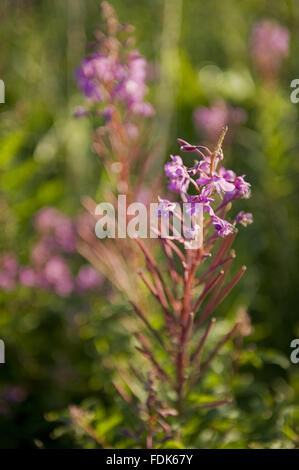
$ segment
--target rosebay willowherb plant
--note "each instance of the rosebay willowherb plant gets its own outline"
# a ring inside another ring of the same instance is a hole
[[[158,188],[159,178],[146,182],[149,166],[155,157],[156,148],[152,144],[152,117],[154,113],[154,107],[144,99],[147,91],[146,81],[148,65],[146,61],[134,47],[134,27],[120,23],[111,5],[104,1],[101,6],[104,23],[95,34],[96,41],[91,44],[92,52],[82,62],[76,73],[77,82],[86,99],[86,106],[77,108],[76,116],[88,116],[94,125],[93,147],[100,158],[107,176],[100,186],[101,198],[117,207],[117,193],[125,195],[128,203],[138,201],[148,204]],[[120,290],[134,295],[135,288],[131,281],[131,274],[139,263],[140,255],[133,245],[126,239],[119,240],[118,244],[108,242],[103,245],[95,236],[92,224],[83,220],[79,227],[82,242],[79,248],[80,252]],[[96,203],[87,196],[82,203],[94,219]]]
[[[213,314],[219,305],[234,287],[245,272],[244,266],[232,277],[228,281],[229,271],[235,254],[231,247],[237,232],[236,224],[246,225],[252,222],[252,215],[242,211],[229,220],[228,216],[233,200],[241,198],[247,198],[250,194],[250,184],[245,181],[244,176],[238,176],[232,171],[219,166],[223,158],[222,143],[226,130],[225,128],[213,153],[206,147],[191,145],[179,138],[180,149],[185,152],[195,152],[199,158],[191,168],[185,166],[180,156],[171,156],[171,162],[166,163],[165,172],[169,180],[169,188],[180,195],[183,202],[189,202],[194,224],[187,238],[166,238],[158,233],[162,248],[168,263],[168,275],[163,274],[163,266],[155,260],[151,252],[140,238],[136,240],[146,259],[147,275],[140,271],[139,275],[153,296],[158,302],[163,313],[163,325],[159,330],[152,327],[150,313],[146,313],[137,305],[133,303],[134,310],[145,325],[148,335],[136,331],[135,335],[139,343],[137,349],[149,361],[151,368],[147,381],[140,373],[133,370],[143,383],[147,383],[148,399],[143,412],[146,416],[147,428],[146,446],[152,448],[154,436],[161,440],[161,432],[164,431],[164,438],[171,438],[173,429],[178,430],[179,425],[189,413],[186,407],[190,393],[195,390],[210,364],[223,346],[236,334],[240,323],[236,323],[212,350],[205,346],[215,321]],[[203,210],[203,241],[201,247],[190,249],[190,238],[195,240],[200,228],[196,219],[196,203],[200,203]],[[174,211],[174,203],[161,198],[158,213],[162,217],[169,217]],[[203,407],[212,408],[229,403],[232,397],[223,397],[217,401],[205,403]],[[158,348],[162,348],[166,354],[164,362],[157,360]],[[195,188],[195,194],[189,194],[189,188]],[[174,416],[178,420],[172,429]]]
[[[78,117],[86,115],[94,119],[96,128],[94,138],[94,148],[102,160],[110,179],[110,192],[113,184],[117,187],[118,192],[131,196],[133,191],[135,201],[141,188],[140,184],[146,171],[146,167],[153,155],[149,147],[148,135],[150,131],[151,122],[150,117],[154,116],[154,109],[152,105],[144,100],[147,90],[146,82],[148,65],[145,59],[137,50],[133,48],[135,40],[133,34],[134,30],[133,26],[121,24],[110,4],[105,1],[101,3],[102,15],[105,22],[101,29],[95,32],[96,41],[91,45],[92,51],[82,62],[76,73],[77,82],[86,99],[86,105],[78,107],[75,113]],[[133,175],[131,170],[132,166],[136,167],[137,180],[132,181]]]
[[[171,156],[171,161],[165,164],[165,172],[169,180],[169,189],[180,195],[182,204],[188,201],[192,224],[187,235],[180,237],[174,232],[167,238],[162,232],[162,228],[156,232],[165,257],[165,263],[160,257],[157,261],[152,250],[142,239],[135,239],[145,258],[147,272],[139,271],[139,275],[146,288],[158,304],[161,315],[157,321],[156,309],[141,304],[130,294],[129,299],[138,318],[144,324],[144,329],[135,327],[134,335],[138,343],[136,348],[148,364],[146,368],[134,360],[125,372],[119,366],[120,378],[114,380],[115,387],[123,398],[138,414],[143,424],[135,433],[126,432],[136,442],[149,448],[164,445],[166,441],[181,440],[180,431],[194,412],[201,408],[212,409],[231,403],[232,397],[227,394],[194,406],[190,397],[200,393],[202,380],[210,365],[221,349],[234,335],[238,338],[246,334],[241,316],[232,328],[212,347],[208,345],[216,320],[213,313],[241,278],[245,271],[244,265],[231,277],[230,270],[235,254],[231,247],[237,233],[237,223],[245,226],[252,222],[252,214],[242,211],[229,218],[233,201],[250,196],[250,185],[244,178],[220,165],[223,159],[222,144],[227,129],[224,129],[214,151],[202,146],[192,145],[179,139],[182,152],[195,152],[198,158],[192,167],[187,167],[180,156]],[[175,204],[168,200],[159,198],[160,202],[157,213],[162,219],[175,216]],[[203,239],[200,246],[191,246],[195,239],[203,228]],[[146,391],[143,405],[134,399],[140,400],[139,386]],[[197,211],[199,203],[203,217],[199,220]]]
[[[169,224],[173,231],[172,236],[165,237],[161,229],[156,233],[166,259],[157,256],[156,243],[135,238],[145,258],[147,273],[139,270],[138,274],[145,287],[139,285],[132,269],[141,264],[131,239],[97,240],[92,227],[82,223],[79,229],[83,241],[80,248],[81,253],[127,295],[141,324],[133,326],[133,334],[138,342],[137,349],[150,365],[146,373],[142,373],[145,364],[131,364],[125,373],[120,364],[116,366],[121,376],[113,381],[122,398],[134,409],[134,416],[141,418],[143,426],[130,436],[149,449],[166,440],[179,438],[180,430],[194,408],[190,404],[190,396],[198,391],[200,382],[212,361],[224,345],[235,335],[241,336],[243,330],[239,321],[211,348],[205,347],[215,328],[214,312],[245,272],[245,266],[230,277],[230,268],[236,254],[230,249],[237,233],[237,224],[247,225],[252,222],[252,215],[242,211],[229,219],[233,200],[250,196],[250,185],[241,177],[219,165],[223,159],[222,143],[227,129],[224,129],[214,151],[179,140],[182,152],[195,152],[198,160],[188,169],[180,156],[171,156],[171,161],[165,164],[165,172],[169,180],[169,189],[181,195],[181,203],[188,203],[191,223],[180,238],[175,232],[175,224]],[[77,110],[77,115],[88,114],[102,119],[95,132],[94,145],[111,180],[104,190],[106,201],[116,204],[116,193],[126,194],[128,202],[140,200],[140,194],[148,193],[144,180],[146,165],[151,156],[149,151],[144,159],[145,142],[143,128],[150,132],[148,118],[154,110],[144,101],[145,89],[145,60],[136,52],[130,51],[131,39],[120,40],[120,36],[126,36],[131,29],[119,24],[111,7],[104,1],[102,6],[108,34],[98,33],[94,53],[83,61],[77,73],[78,82],[87,98],[87,108]],[[158,215],[163,219],[177,217],[174,203],[159,197]],[[214,408],[231,402],[231,396],[222,396],[215,400],[206,402],[199,407]],[[95,203],[89,200],[84,204],[94,218]],[[150,195],[142,201],[149,203],[156,195],[152,186]],[[152,296],[159,305],[159,314],[147,296]],[[199,233],[202,239],[199,245],[193,245],[193,241],[198,241]],[[136,178],[130,169],[136,167]],[[138,393],[143,388],[147,394]],[[140,407],[140,399],[145,403]],[[196,211],[200,205],[200,214]]]

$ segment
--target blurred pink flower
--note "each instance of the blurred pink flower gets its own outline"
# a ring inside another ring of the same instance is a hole
[[[150,116],[154,114],[154,109],[150,104],[143,101],[146,93],[146,83],[147,61],[136,51],[130,51],[127,63],[122,63],[112,54],[105,55],[101,52],[94,53],[85,58],[76,72],[76,76],[78,84],[85,96],[92,102],[99,102],[104,101],[107,94],[107,88],[110,89],[111,96],[113,100],[124,102],[130,111],[134,113],[146,116]],[[76,115],[78,117],[85,114],[80,108]]]
[[[18,270],[18,262],[15,256],[11,253],[4,253],[0,258],[0,287],[5,290],[9,291],[14,289],[16,284],[16,278]]]
[[[12,277],[16,276],[18,269],[18,262],[14,254],[10,253],[5,253],[2,257],[0,261],[0,265],[5,272],[10,276]]]
[[[76,278],[76,288],[79,292],[83,292],[88,290],[97,288],[101,283],[103,280],[103,276],[98,273],[97,273],[95,269],[89,265],[83,265],[80,269]]]
[[[222,101],[218,101],[209,107],[200,107],[196,108],[193,115],[194,119],[195,127],[199,132],[203,132],[209,142],[213,141],[214,136],[219,134],[224,126],[228,124],[229,130],[228,138],[232,134],[236,127],[240,125],[246,121],[247,117],[246,111],[239,107],[231,107]]]
[[[83,293],[88,290],[96,288],[101,284],[103,277],[94,270],[91,266],[87,265],[82,266],[79,271],[76,279],[73,277],[71,268],[69,264],[70,259],[69,255],[74,253],[77,240],[76,223],[81,224],[93,231],[94,227],[92,217],[84,215],[79,216],[73,221],[54,207],[46,207],[38,211],[34,220],[34,224],[38,235],[38,239],[31,249],[30,258],[30,262],[28,266],[20,266],[14,254],[10,253],[5,253],[0,256],[0,288],[10,291],[16,288],[18,284],[28,287],[48,290],[56,292],[57,295],[66,297],[73,293],[75,288],[78,293]]]
[[[46,264],[44,268],[44,274],[45,278],[54,289],[56,293],[62,296],[68,296],[72,292],[73,288],[73,283],[71,273],[69,267],[66,262],[62,257],[57,256],[50,259]]]
[[[21,268],[19,271],[19,279],[21,284],[28,287],[33,287],[36,283],[36,275],[35,271],[31,268],[27,268]]]
[[[251,54],[254,62],[257,68],[263,77],[267,79],[273,79],[279,71],[283,59],[289,55],[289,42],[290,38],[288,29],[280,25],[274,20],[267,19],[254,24],[251,35]]]
[[[76,242],[76,236],[75,229],[74,225],[70,219],[64,219],[56,226],[55,231],[55,237],[58,244],[64,251],[68,253],[72,253],[74,251]]]
[[[66,252],[71,253],[75,250],[76,238],[75,229],[74,225],[70,219],[56,209],[51,207],[45,207],[38,212],[35,218],[35,226],[38,232],[45,234],[52,234],[57,244],[61,248]],[[43,255],[42,251],[44,247],[42,245],[38,248],[41,250],[40,254]],[[48,245],[50,240],[48,239]]]
[[[44,264],[47,260],[49,256],[50,251],[50,247],[48,243],[48,239],[47,238],[43,238],[35,244],[32,248],[30,257],[33,264],[40,265]]]
[[[42,233],[47,232],[56,227],[56,225],[60,222],[63,217],[61,213],[55,208],[51,207],[45,207],[41,209],[40,209],[35,216],[34,223],[36,230]]]
[[[5,273],[1,271],[0,272],[0,288],[1,288],[7,291],[10,291],[14,289],[16,284],[15,279],[11,278]]]

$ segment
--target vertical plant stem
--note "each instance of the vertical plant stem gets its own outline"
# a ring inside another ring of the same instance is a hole
[[[184,385],[187,379],[185,371],[186,363],[186,340],[190,331],[186,335],[186,331],[189,330],[188,325],[189,316],[192,316],[192,323],[193,321],[193,314],[191,304],[191,297],[195,274],[201,258],[201,249],[196,254],[196,258],[193,257],[193,254],[190,249],[187,253],[188,257],[187,266],[185,270],[185,287],[181,312],[180,332],[178,344],[178,351],[176,360],[177,374],[177,410],[179,415],[182,415],[183,411],[184,391]]]

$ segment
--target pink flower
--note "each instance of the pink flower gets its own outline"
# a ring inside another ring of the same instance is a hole
[[[223,238],[224,237],[230,234],[234,231],[234,226],[225,220],[220,218],[221,217],[213,216],[212,217],[212,222],[217,233],[219,237]]]
[[[205,187],[208,192],[208,194],[212,194],[215,189],[216,191],[220,197],[222,197],[222,193],[226,192],[230,192],[234,191],[235,187],[235,185],[234,184],[227,181],[222,177],[216,174],[212,176],[203,175],[195,181],[201,186],[205,186]]]
[[[76,235],[74,226],[71,220],[70,220],[66,218],[56,225],[55,230],[55,238],[57,243],[63,250],[64,251],[68,253],[72,253],[74,251],[76,242]]]
[[[28,287],[33,287],[36,283],[36,275],[35,271],[31,268],[21,268],[19,272],[19,279],[21,284]]]
[[[31,251],[31,262],[36,265],[41,265],[45,263],[51,254],[55,246],[53,238],[48,237],[44,237],[36,243],[33,247]]]
[[[289,55],[289,33],[288,29],[278,24],[276,21],[267,19],[255,24],[252,30],[251,39],[251,52],[254,63],[264,78],[269,79],[275,78],[281,66],[282,60]]]
[[[187,169],[184,164],[180,156],[176,156],[170,155],[172,161],[165,164],[164,168],[166,176],[170,179],[168,187],[171,190],[179,193],[187,191],[190,182],[190,178]]]
[[[44,275],[46,280],[54,289],[59,295],[64,296],[68,296],[72,292],[73,288],[73,284],[69,267],[63,258],[57,256],[50,259],[46,264],[44,268]]]
[[[89,265],[83,265],[80,269],[76,278],[76,289],[80,292],[86,292],[84,291],[95,289],[99,287],[103,280],[103,276],[96,272],[94,268]]]
[[[48,248],[47,246],[48,251],[50,248],[49,244],[52,243],[52,249],[55,242],[63,251],[70,253],[74,252],[76,241],[76,236],[75,229],[74,225],[71,220],[55,208],[49,207],[45,207],[38,212],[35,218],[35,226],[38,231],[43,234],[49,235],[50,234],[47,238]],[[40,246],[41,251],[43,246]]]
[[[163,199],[161,199],[158,195],[159,205],[157,209],[157,216],[163,218],[169,218],[170,214],[174,212],[176,208],[176,203],[168,201],[169,200]]]
[[[16,278],[18,270],[18,262],[14,254],[10,253],[4,253],[0,259],[0,287],[5,290],[9,291],[14,289],[16,285]]]
[[[215,135],[219,134],[224,126],[228,124],[231,134],[236,128],[236,127],[244,123],[247,118],[246,112],[241,108],[235,107],[231,107],[222,101],[220,101],[209,107],[200,107],[196,108],[193,115],[194,119],[195,127],[199,132],[203,132],[208,140],[212,141]]]
[[[14,254],[10,253],[5,253],[2,257],[0,261],[0,264],[2,268],[7,274],[7,275],[11,277],[15,277],[17,273],[18,269],[18,262]]]
[[[249,224],[253,223],[253,217],[251,213],[245,213],[244,211],[240,211],[237,215],[235,221],[235,223],[238,223],[244,226],[245,227]]]
[[[14,289],[16,285],[15,279],[12,278],[8,276],[7,275],[5,272],[0,271],[0,288],[1,288],[7,291],[10,291]]]
[[[182,151],[189,152],[194,151],[200,156],[201,160],[196,162],[191,168],[187,167],[180,156],[175,156],[171,155],[171,161],[166,163],[164,168],[167,177],[169,178],[170,182],[168,187],[175,192],[180,192],[183,203],[189,203],[189,207],[186,207],[186,213],[192,217],[198,215],[208,215],[212,224],[207,224],[214,227],[214,236],[220,237],[224,237],[235,231],[235,223],[241,223],[245,226],[253,220],[251,214],[245,214],[244,211],[240,212],[234,222],[229,222],[223,218],[228,208],[228,203],[237,198],[246,198],[250,196],[250,184],[245,181],[245,175],[237,176],[234,171],[221,167],[217,171],[217,165],[223,158],[223,153],[221,149],[222,141],[225,135],[226,129],[224,129],[215,151],[211,152],[207,147],[190,144],[182,139],[178,139]],[[157,214],[168,219],[170,213],[173,212],[175,205],[170,201],[158,198],[160,203]],[[188,233],[188,237],[192,238],[197,232],[196,228],[193,224]],[[188,194],[190,182],[195,188],[198,194]],[[214,209],[211,205],[219,198],[223,201],[218,201],[217,205]],[[196,175],[200,176],[195,181],[191,178]],[[191,222],[195,224],[195,219]],[[222,214],[220,218],[218,214]]]
[[[40,209],[35,216],[34,224],[37,231],[41,232],[42,233],[48,232],[59,224],[63,218],[62,214],[55,208],[51,207],[45,207],[41,209]]]
[[[113,33],[112,37],[108,36],[101,41],[96,41],[97,51],[84,58],[76,72],[76,77],[78,85],[87,99],[87,102],[91,111],[98,113],[94,106],[98,103],[103,103],[106,111],[110,105],[124,105],[127,111],[145,117],[149,117],[154,114],[154,110],[153,106],[145,101],[145,96],[147,92],[147,74],[148,64],[144,57],[136,50],[130,50],[128,42],[122,42],[122,38],[116,38]],[[87,113],[81,108],[76,112],[76,116],[84,115]],[[109,121],[109,115],[104,110],[104,118]]]

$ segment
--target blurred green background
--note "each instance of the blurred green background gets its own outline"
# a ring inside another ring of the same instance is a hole
[[[252,197],[241,205],[254,214],[254,224],[239,233],[235,245],[238,265],[247,264],[248,270],[245,277],[223,305],[221,315],[242,305],[247,306],[255,330],[247,342],[254,343],[259,354],[248,360],[245,376],[252,375],[239,397],[240,422],[248,422],[240,446],[247,447],[250,442],[265,442],[265,446],[287,447],[299,442],[295,413],[299,400],[299,366],[290,364],[290,341],[299,337],[298,298],[298,257],[299,217],[298,171],[299,167],[298,105],[290,102],[290,82],[299,76],[299,4],[294,0],[206,0],[111,0],[121,21],[135,25],[138,48],[158,72],[150,84],[149,100],[156,106],[161,152],[155,171],[160,172],[169,154],[178,152],[177,136],[192,142],[199,142],[207,137],[194,126],[193,112],[195,108],[221,101],[246,111],[247,120],[236,129],[226,149],[227,166],[246,176],[252,185]],[[95,27],[101,23],[98,0],[1,0],[0,61],[0,77],[6,84],[6,104],[0,104],[0,238],[1,252],[13,252],[25,265],[36,236],[33,221],[36,211],[45,206],[54,206],[72,218],[80,211],[80,197],[87,194],[96,197],[102,168],[91,147],[91,128],[87,120],[73,118],[74,107],[83,102],[74,78],[74,70],[84,56]],[[0,366],[0,448],[44,447],[50,448],[91,446],[83,438],[57,422],[66,422],[65,409],[71,404],[94,398],[104,433],[114,432],[120,423],[111,380],[113,373],[113,357],[126,359],[130,340],[117,320],[129,307],[105,284],[100,295],[60,297],[54,294],[22,287],[10,292],[0,290],[0,336],[6,343],[6,364]],[[275,84],[264,81],[257,71],[250,56],[250,35],[254,23],[267,18],[276,20],[290,31],[290,54],[284,61]],[[286,417],[290,406],[292,410],[290,422]]]

